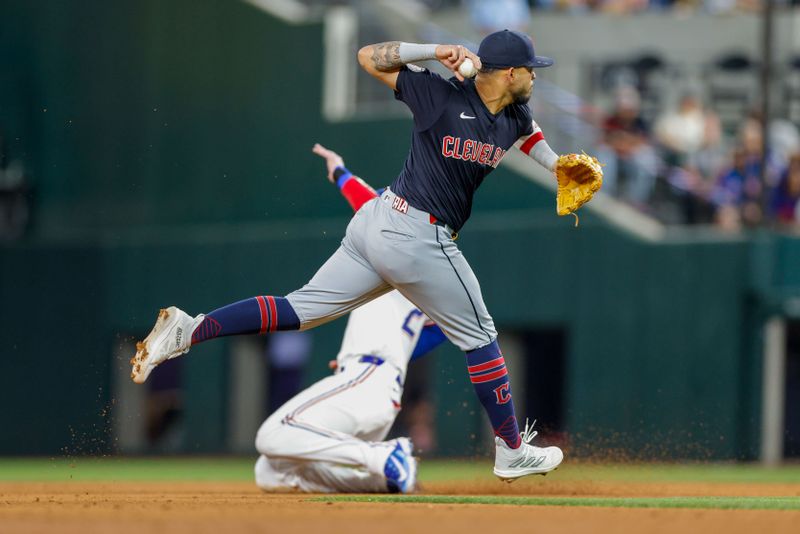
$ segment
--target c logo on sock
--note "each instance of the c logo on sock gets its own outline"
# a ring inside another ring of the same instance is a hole
[[[508,391],[510,386],[510,382],[506,382],[493,390],[496,396],[497,402],[500,405],[508,403],[511,399],[511,395]]]

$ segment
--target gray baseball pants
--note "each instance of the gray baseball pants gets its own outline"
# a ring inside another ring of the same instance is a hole
[[[432,223],[429,214],[408,205],[406,201],[387,189],[381,196],[363,205],[350,222],[341,245],[305,286],[286,296],[301,321],[301,330],[312,328],[330,321],[395,288],[439,325],[449,339],[462,350],[470,351],[491,343],[497,336],[493,322],[485,306],[477,278],[455,243],[449,229]]]

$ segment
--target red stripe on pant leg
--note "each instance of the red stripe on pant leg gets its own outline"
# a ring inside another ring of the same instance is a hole
[[[468,372],[471,374],[477,372],[484,371],[500,365],[504,364],[504,358],[501,356],[497,358],[480,364],[472,366],[468,366]]]
[[[271,323],[269,331],[273,332],[277,329],[278,319],[276,306],[275,302],[274,297],[268,295],[267,299],[269,303],[269,306]]]
[[[265,299],[261,296],[257,296],[256,298],[259,305],[261,316],[261,324],[260,333],[264,334],[267,330],[267,309]]]
[[[503,368],[499,370],[485,375],[475,376],[470,377],[472,383],[481,383],[490,381],[507,375],[507,368],[503,367]]]

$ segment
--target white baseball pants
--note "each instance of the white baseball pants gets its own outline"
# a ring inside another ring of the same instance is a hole
[[[362,362],[359,356],[344,361],[337,373],[314,384],[291,399],[268,418],[261,426],[256,437],[256,448],[262,454],[255,466],[256,484],[264,490],[282,490],[293,489],[308,492],[387,492],[384,466],[395,445],[393,441],[383,442],[399,411],[402,392],[399,370],[388,363]]]

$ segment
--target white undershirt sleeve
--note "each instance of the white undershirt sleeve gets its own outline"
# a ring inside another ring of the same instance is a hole
[[[406,64],[417,61],[430,60],[436,59],[436,52],[437,44],[421,44],[401,42],[398,49],[398,54],[402,63]]]

